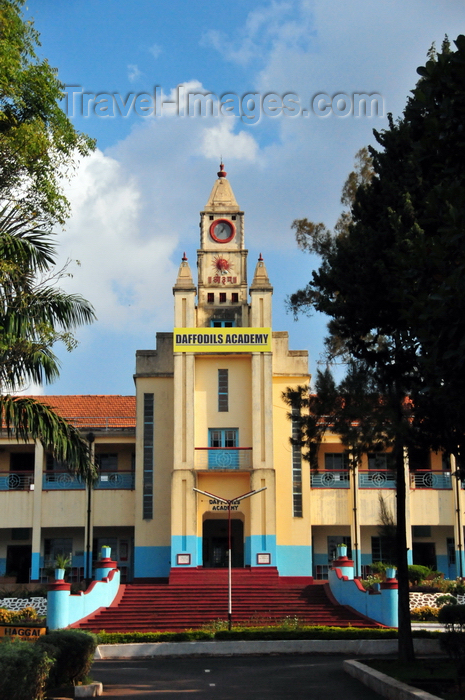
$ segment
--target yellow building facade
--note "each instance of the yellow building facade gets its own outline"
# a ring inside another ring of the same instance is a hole
[[[307,351],[289,350],[287,332],[272,330],[272,287],[262,255],[254,264],[249,284],[244,218],[222,165],[206,205],[200,214],[200,240],[195,274],[184,254],[174,286],[173,329],[156,334],[156,348],[136,352],[135,397],[90,396],[41,397],[83,431],[100,467],[100,478],[91,493],[38,445],[22,444],[2,433],[0,437],[0,568],[16,574],[19,581],[44,581],[56,555],[63,552],[72,556],[72,581],[86,576],[102,545],[109,544],[126,581],[167,580],[173,569],[222,568],[228,564],[228,507],[222,499],[231,501],[232,566],[277,569],[281,576],[326,578],[338,543],[346,543],[359,575],[368,572],[371,562],[389,559],[388,543],[380,532],[380,500],[395,515],[395,479],[388,454],[365,455],[356,470],[350,470],[338,436],[326,435],[319,452],[319,468],[313,472],[291,440],[294,426],[282,396],[287,388],[309,383]],[[410,562],[433,566],[450,578],[464,574],[463,535],[464,489],[452,465],[437,454],[411,455],[406,461],[408,541]],[[258,491],[242,501],[240,496]]]
[[[272,289],[263,258],[258,260],[249,286],[243,215],[222,166],[205,207],[200,216],[200,245],[197,255],[197,285],[186,257],[182,260],[174,289],[174,332],[157,334],[157,350],[137,352],[136,383],[138,414],[137,474],[142,490],[145,474],[148,490],[152,481],[143,459],[153,450],[153,494],[145,494],[146,524],[135,537],[135,559],[138,576],[150,578],[167,576],[171,567],[221,567],[227,565],[228,531],[228,506],[216,498],[231,500],[232,566],[278,567],[284,574],[297,566],[311,575],[311,534],[293,514],[293,502],[302,510],[301,458],[293,476],[293,452],[289,441],[291,426],[281,394],[286,387],[309,382],[307,351],[289,351],[287,333],[272,331]],[[154,415],[154,435],[148,433],[148,443],[144,443],[143,428]],[[236,502],[237,497],[260,490],[256,495]],[[277,507],[282,500],[286,508]]]

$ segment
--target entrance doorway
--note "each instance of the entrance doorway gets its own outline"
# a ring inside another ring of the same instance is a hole
[[[413,564],[425,566],[433,570],[437,570],[436,550],[435,543],[427,542],[413,542],[412,544]]]
[[[15,572],[17,576],[17,583],[29,583],[30,577],[31,557],[32,549],[32,545],[8,545],[7,548],[6,571],[11,573]]]
[[[228,566],[228,519],[209,519],[204,521],[203,526],[203,566],[206,568],[224,568]],[[241,569],[244,565],[244,551],[243,522],[238,519],[231,519],[231,535],[232,567]]]

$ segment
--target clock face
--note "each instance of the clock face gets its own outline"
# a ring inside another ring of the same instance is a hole
[[[234,237],[235,233],[235,229],[234,224],[230,221],[226,219],[218,219],[211,224],[210,229],[210,234],[213,240],[218,243],[226,243],[231,241]]]

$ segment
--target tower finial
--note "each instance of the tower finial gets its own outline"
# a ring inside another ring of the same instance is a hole
[[[259,262],[263,262],[262,252],[261,254],[260,252],[258,260]]]
[[[217,174],[219,178],[224,178],[228,175],[227,174],[224,170],[224,165],[221,158],[220,166],[220,170]]]

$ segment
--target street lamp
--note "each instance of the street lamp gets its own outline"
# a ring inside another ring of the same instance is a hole
[[[232,567],[231,544],[231,507],[232,503],[246,499],[265,490],[268,487],[263,487],[259,489],[251,491],[232,499],[227,499],[205,491],[195,488],[192,489],[198,493],[205,495],[211,498],[215,499],[228,505],[228,629],[231,630],[232,624]]]

